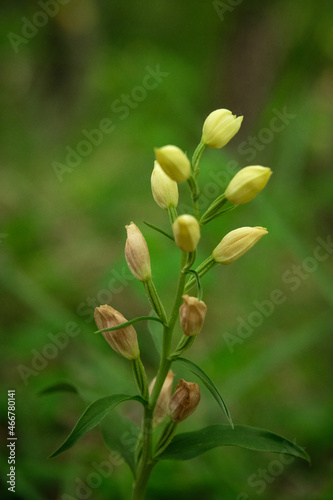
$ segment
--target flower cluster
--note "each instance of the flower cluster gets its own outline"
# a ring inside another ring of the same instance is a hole
[[[154,200],[168,214],[171,232],[147,223],[150,228],[167,237],[171,248],[180,249],[180,269],[171,310],[168,315],[154,283],[149,249],[145,238],[136,224],[132,222],[126,226],[127,236],[125,247],[125,257],[131,273],[143,286],[152,310],[151,315],[128,320],[108,303],[95,308],[95,320],[99,331],[114,351],[132,363],[134,377],[139,393],[135,395],[115,394],[94,401],[85,411],[64,443],[52,456],[56,455],[72,446],[83,434],[100,422],[115,405],[128,400],[135,400],[143,406],[142,426],[135,451],[127,449],[123,456],[127,458],[134,474],[133,500],[143,500],[152,469],[160,460],[173,458],[183,460],[194,457],[213,447],[233,444],[253,449],[277,451],[308,459],[306,452],[293,443],[262,429],[239,425],[234,427],[229,411],[214,383],[204,371],[194,363],[181,355],[192,346],[203,330],[207,308],[203,298],[202,277],[217,264],[228,265],[239,259],[253,247],[268,231],[261,226],[237,228],[225,234],[205,260],[196,266],[196,250],[204,234],[205,226],[212,220],[222,216],[232,209],[251,201],[266,186],[272,171],[264,166],[246,166],[238,172],[221,193],[201,215],[199,210],[200,188],[198,180],[200,160],[206,147],[214,149],[224,147],[239,130],[243,117],[236,117],[229,110],[220,109],[211,113],[204,122],[201,139],[191,161],[179,147],[170,145],[155,149],[156,159],[151,177],[151,187]],[[181,378],[173,391],[175,374],[171,369],[174,363],[185,367],[204,384],[226,416],[233,430],[225,424],[211,426],[203,429],[174,436],[177,426],[191,416],[198,406],[201,398],[199,385]],[[149,385],[145,368],[141,360],[138,336],[133,324],[141,321],[158,322],[164,327],[159,340],[154,336],[160,356],[157,373]],[[192,200],[193,210],[189,213],[178,214],[178,183],[188,183]],[[177,343],[173,342],[177,323],[182,331]],[[153,438],[155,431],[160,435]]]
[[[174,241],[185,257],[182,273],[190,278],[181,291],[183,304],[179,306],[179,322],[184,335],[173,355],[174,359],[190,346],[203,328],[207,307],[200,297],[183,294],[184,290],[190,290],[196,281],[199,293],[201,285],[200,278],[216,263],[227,265],[240,258],[268,232],[264,227],[242,227],[234,230],[225,235],[206,260],[195,271],[190,269],[193,265],[203,226],[211,220],[223,214],[223,205],[228,202],[234,205],[244,204],[252,200],[266,185],[272,172],[269,168],[261,166],[248,166],[239,171],[230,182],[223,193],[216,199],[200,218],[195,204],[200,195],[197,182],[199,161],[205,146],[214,149],[224,147],[234,136],[240,128],[243,118],[234,116],[228,109],[218,109],[210,114],[204,122],[201,141],[191,162],[187,156],[179,147],[172,145],[155,148],[155,160],[151,178],[151,186],[153,197],[157,205],[169,213]],[[127,239],[125,247],[125,255],[128,266],[134,277],[144,284],[148,298],[157,316],[172,335],[175,320],[168,322],[162,303],[153,284],[150,257],[147,243],[139,228],[132,221],[127,228]],[[155,392],[154,411],[154,427],[160,423],[168,413],[174,422],[179,423],[193,413],[200,400],[200,390],[197,384],[180,380],[172,397],[173,372],[169,370],[159,382],[157,398]],[[109,344],[117,353],[130,360],[137,360],[140,356],[137,335],[133,326],[118,312],[109,305],[103,305],[95,309],[95,322]],[[178,215],[177,210],[179,197],[178,183],[189,182],[195,213]],[[149,386],[149,393],[151,398],[157,379],[156,376]],[[138,383],[143,392],[142,384]]]

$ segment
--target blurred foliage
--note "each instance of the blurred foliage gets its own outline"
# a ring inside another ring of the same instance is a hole
[[[149,312],[141,285],[131,279],[123,254],[125,239],[124,225],[133,219],[144,232],[149,245],[156,284],[167,305],[172,299],[179,255],[167,240],[143,225],[142,219],[167,228],[166,215],[154,203],[149,190],[154,146],[174,143],[191,154],[199,141],[203,120],[212,109],[224,107],[244,116],[242,130],[223,151],[207,151],[202,161],[201,179],[210,185],[204,193],[204,205],[217,192],[213,178],[232,160],[240,167],[255,163],[269,166],[275,171],[265,191],[251,203],[210,224],[203,232],[199,258],[204,258],[228,231],[241,225],[260,225],[269,228],[269,235],[244,258],[204,278],[204,289],[208,312],[206,326],[189,356],[205,369],[220,388],[236,422],[270,429],[304,445],[312,458],[312,467],[296,461],[282,467],[273,464],[279,457],[230,448],[217,449],[186,463],[163,462],[153,473],[149,499],[253,500],[326,499],[332,498],[332,327],[333,321],[332,252],[322,262],[312,259],[320,237],[325,241],[332,236],[333,137],[333,4],[329,0],[215,1],[104,2],[71,0],[60,6],[57,15],[38,15],[46,1],[1,3],[1,104],[0,262],[2,343],[1,354],[2,390],[1,406],[3,443],[6,436],[7,389],[16,388],[17,407],[17,499],[32,500],[80,498],[97,465],[110,455],[97,431],[90,432],[74,449],[51,461],[46,458],[60,444],[85,406],[69,394],[37,397],[38,390],[58,380],[70,380],[92,397],[135,390],[128,364],[112,352],[101,337],[93,336],[92,308],[107,301],[129,318]],[[231,353],[225,341],[226,332],[236,335],[240,317],[247,323],[264,300],[279,288],[285,298]],[[53,162],[64,164],[68,148],[76,149],[81,141],[106,118],[115,126],[73,169],[57,177]],[[99,500],[128,498],[131,480],[129,469],[116,464],[110,476],[84,497]],[[221,412],[202,387],[202,402],[193,418],[181,426],[183,430],[221,422]],[[150,378],[156,367],[156,354],[144,324],[137,328]],[[150,67],[168,73],[153,90],[139,91]],[[286,111],[292,117],[279,131],[272,131],[273,116]],[[35,34],[18,42],[13,35],[23,36],[28,21],[41,25]],[[138,421],[137,406],[125,403],[118,413]],[[254,481],[261,468],[269,472],[262,489]],[[7,450],[3,446],[1,458],[2,482],[7,470]],[[189,376],[179,368],[176,377]],[[303,273],[296,285],[295,273]],[[130,104],[119,103],[130,96]],[[6,484],[1,497],[7,498]]]

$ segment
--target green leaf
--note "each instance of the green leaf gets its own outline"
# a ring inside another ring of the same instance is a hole
[[[202,381],[211,393],[212,395],[224,412],[232,428],[233,426],[232,419],[230,413],[219,392],[217,388],[213,382],[203,370],[194,363],[184,358],[179,357],[174,362],[179,362],[185,366]]]
[[[135,453],[137,446],[140,432],[140,428],[131,421],[119,415],[115,412],[110,412],[100,425],[102,433],[103,439],[107,447],[113,451],[117,451],[124,459],[129,466],[134,476],[136,464],[135,459]]]
[[[305,450],[288,440],[269,431],[257,428],[241,425],[235,425],[234,430],[224,423],[207,427],[197,431],[184,433],[176,435],[166,449],[157,458],[160,460],[186,460],[194,458],[209,450],[219,446],[236,446],[253,450],[286,454],[309,461],[311,460]]]
[[[63,382],[59,382],[45,388],[38,393],[40,395],[44,395],[59,392],[65,392],[74,393],[78,395],[79,393],[78,389],[72,384],[71,383]]]
[[[114,413],[109,413],[99,425],[105,443],[107,447],[114,451],[115,449],[122,456],[135,475],[135,446],[140,430],[133,422]],[[96,398],[95,394],[93,398],[90,393],[83,396],[82,391],[79,391],[73,384],[65,382],[59,382],[40,391],[38,395],[45,395],[60,392],[74,393],[82,399],[89,402]]]
[[[162,234],[173,241],[174,241],[174,237],[162,229],[146,221],[143,221],[145,225],[146,224],[149,227]]]
[[[163,324],[162,320],[156,316],[141,316],[117,325],[99,330],[94,332],[95,333],[101,333],[110,331],[114,331],[116,330],[125,328],[129,326],[138,322],[145,321],[155,321],[159,322]]]
[[[53,458],[64,451],[70,448],[85,434],[90,430],[99,424],[108,413],[112,409],[117,405],[122,402],[130,400],[136,400],[143,404],[145,404],[144,400],[139,396],[131,396],[123,394],[117,394],[96,400],[92,404],[88,406],[65,441],[49,458]]]

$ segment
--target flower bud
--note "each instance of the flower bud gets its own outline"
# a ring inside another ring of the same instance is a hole
[[[241,125],[244,116],[235,117],[228,109],[218,109],[209,114],[204,123],[202,137],[201,141],[212,149],[221,148],[227,144],[234,136],[238,131]]]
[[[207,307],[203,301],[199,301],[196,297],[192,297],[187,295],[183,295],[184,302],[180,308],[179,312],[180,316],[180,322],[183,333],[187,336],[191,336],[198,335],[202,329],[205,318]]]
[[[169,404],[171,396],[173,381],[175,375],[170,369],[169,371],[163,385],[155,407],[153,417],[153,425],[154,427],[163,421],[168,412]],[[156,380],[156,376],[151,383],[149,388],[149,392],[151,395]]]
[[[225,197],[234,204],[242,204],[250,201],[265,187],[272,173],[271,169],[260,166],[249,166],[240,170],[233,178],[230,182],[225,192]]]
[[[190,215],[182,215],[177,218],[173,224],[173,231],[175,239],[176,244],[182,251],[187,252],[193,252],[196,248],[200,239],[200,227],[198,222],[196,218]]]
[[[177,183],[168,176],[161,167],[157,161],[154,162],[154,167],[151,178],[151,187],[153,196],[156,203],[163,209],[167,209],[171,206],[177,207],[178,203],[179,194],[178,193],[178,187]]]
[[[140,354],[137,338],[137,332],[131,324],[130,326],[112,331],[102,332],[102,334],[111,347],[120,355],[130,360],[138,358]],[[108,305],[104,305],[95,308],[94,315],[95,321],[98,328],[100,330],[113,327],[123,323],[127,322],[126,318],[119,312],[110,306]]]
[[[221,264],[227,265],[233,262],[242,256],[260,240],[262,236],[268,233],[265,227],[242,227],[228,233],[221,241],[212,253],[212,256],[215,261]]]
[[[138,227],[132,222],[131,222],[129,226],[125,226],[127,231],[127,238],[125,248],[125,255],[128,266],[134,277],[139,281],[144,282],[151,278],[151,270],[149,250],[145,239]]]
[[[185,153],[181,149],[176,146],[172,145],[168,145],[161,148],[155,148],[155,153],[156,159],[161,167],[168,176],[173,180],[180,183],[185,181],[189,179],[191,173],[191,169],[190,162]]]
[[[199,403],[200,399],[200,389],[198,384],[194,383],[187,382],[183,379],[181,379],[178,384],[176,388],[175,392],[171,398],[169,406],[170,416],[175,423],[179,423],[184,420],[192,414],[195,410]]]

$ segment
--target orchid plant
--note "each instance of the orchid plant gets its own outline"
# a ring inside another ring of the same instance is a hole
[[[232,179],[224,192],[220,194],[201,215],[199,208],[200,189],[198,181],[200,161],[205,148],[222,148],[233,138],[240,128],[243,117],[236,117],[228,109],[218,109],[210,114],[204,122],[201,140],[190,161],[186,154],[178,147],[170,145],[155,149],[156,158],[151,178],[152,194],[157,205],[167,213],[171,226],[171,233],[148,223],[151,228],[168,238],[180,253],[180,268],[178,282],[175,287],[173,308],[167,313],[153,281],[148,245],[139,228],[132,221],[127,227],[127,238],[125,252],[128,267],[135,278],[142,283],[153,312],[148,316],[143,316],[128,320],[109,304],[95,308],[95,319],[98,330],[115,352],[131,362],[138,391],[137,395],[115,394],[94,401],[86,409],[65,441],[51,456],[54,457],[73,446],[83,435],[102,421],[117,404],[134,399],[143,409],[141,430],[134,448],[123,454],[133,473],[132,500],[144,500],[151,472],[161,460],[185,460],[193,458],[215,447],[231,445],[262,451],[282,453],[309,460],[307,453],[296,444],[269,431],[243,425],[234,425],[230,413],[215,384],[202,369],[182,355],[193,345],[204,326],[207,307],[203,299],[202,276],[218,264],[229,265],[242,256],[268,232],[264,227],[240,227],[226,234],[207,259],[196,266],[196,251],[204,226],[234,208],[250,201],[265,187],[272,173],[270,169],[262,166],[248,166],[240,170]],[[158,371],[150,384],[140,356],[140,348],[134,324],[141,321],[161,323],[161,345]],[[177,433],[178,426],[187,427],[182,423],[194,413],[200,401],[200,385],[204,385],[220,407],[228,423],[215,424],[192,432]],[[178,183],[187,182],[191,194],[193,209],[191,214],[178,214]],[[175,374],[179,365],[183,365],[198,382],[180,379],[173,391]],[[181,338],[175,338],[174,330],[179,321],[182,333]]]

